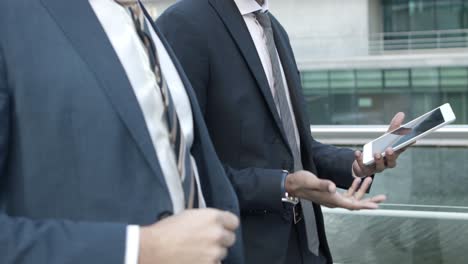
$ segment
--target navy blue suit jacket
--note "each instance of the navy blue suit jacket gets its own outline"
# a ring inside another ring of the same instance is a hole
[[[128,224],[144,225],[151,224],[171,214],[172,207],[166,184],[141,111],[126,74],[117,56],[87,0],[1,0],[0,6],[0,263],[9,264],[123,263],[125,250],[126,228]],[[194,93],[184,73],[167,43],[162,39],[175,63],[189,96],[193,112],[195,141],[191,151],[197,162],[202,186],[208,206],[230,211],[239,215],[239,207],[234,191],[214,150]],[[230,251],[225,263],[244,263],[240,240]]]
[[[188,76],[196,92],[211,136],[218,154],[225,167],[238,195],[240,201],[246,257],[248,263],[284,263],[292,221],[292,215],[290,210],[285,209],[281,201],[281,190],[282,170],[293,171],[293,158],[259,57],[246,25],[233,0],[184,0],[178,2],[163,13],[156,22],[171,45]],[[322,144],[314,140],[309,129],[310,123],[306,114],[299,73],[287,33],[275,18],[271,16],[277,49],[284,69],[300,134],[303,167],[322,178],[330,179],[340,187],[348,188],[352,182],[351,168],[354,160],[353,151]],[[319,206],[315,206],[320,241],[328,262],[332,261],[325,234],[322,214]],[[305,238],[301,231],[302,251],[307,253]],[[299,228],[304,229],[303,222]]]

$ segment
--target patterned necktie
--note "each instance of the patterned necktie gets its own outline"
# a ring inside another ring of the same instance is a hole
[[[255,12],[256,18],[259,23],[263,28],[269,55],[271,62],[272,70],[274,81],[274,87],[275,95],[273,96],[276,104],[289,145],[292,151],[294,162],[294,170],[297,171],[303,169],[301,158],[301,153],[298,144],[298,140],[294,129],[293,114],[287,99],[286,88],[283,79],[283,75],[280,66],[280,61],[278,57],[271,21],[268,13],[259,12]],[[306,226],[309,250],[313,253],[318,256],[319,246],[319,242],[314,210],[312,203],[306,200],[301,200],[302,209]]]
[[[182,132],[179,119],[175,109],[173,100],[160,66],[158,55],[155,44],[151,36],[150,27],[151,27],[146,18],[140,2],[136,0],[134,1],[116,0],[116,2],[126,8],[134,23],[136,31],[148,55],[151,68],[155,75],[156,81],[162,95],[165,109],[165,114],[170,136],[170,141],[173,148],[176,159],[178,171],[181,179],[185,200],[185,207],[189,209],[198,207],[198,196],[194,174],[194,168],[191,161],[190,152],[186,144],[184,136]]]

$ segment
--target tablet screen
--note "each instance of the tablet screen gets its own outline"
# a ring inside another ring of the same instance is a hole
[[[381,153],[385,151],[389,147],[395,148],[400,145],[406,142],[411,140],[421,134],[445,122],[440,108],[437,109],[418,118],[402,126],[391,133],[387,134],[383,137],[378,139],[373,142],[373,153]]]

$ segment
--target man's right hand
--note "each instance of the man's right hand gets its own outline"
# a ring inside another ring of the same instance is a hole
[[[238,217],[229,212],[212,209],[198,209],[196,210],[187,210],[175,216],[169,217],[150,226],[140,228],[140,241],[139,264],[171,263],[184,264],[216,264],[221,262],[227,255],[227,249],[236,242],[235,231],[239,226],[239,221]]]
[[[386,198],[384,195],[378,195],[370,198],[362,199],[365,195],[372,181],[370,177],[366,178],[362,184],[360,178],[356,178],[348,191],[342,194],[336,191],[336,186],[332,181],[320,179],[316,176],[308,171],[299,171],[287,176],[285,186],[286,190],[290,196],[293,196],[312,201],[318,204],[333,208],[339,207],[351,210],[370,209],[377,209],[379,203],[383,202]]]

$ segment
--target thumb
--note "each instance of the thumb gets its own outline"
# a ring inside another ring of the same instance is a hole
[[[405,118],[405,114],[402,112],[398,112],[393,118],[387,131],[389,132],[394,130],[400,127],[403,123]]]

